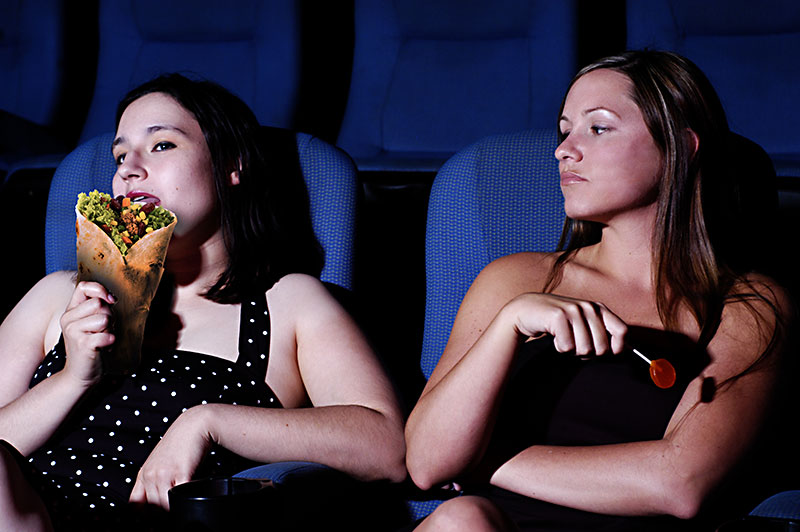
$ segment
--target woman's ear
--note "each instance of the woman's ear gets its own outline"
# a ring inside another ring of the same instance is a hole
[[[229,178],[228,182],[229,186],[235,186],[239,184],[240,180],[240,172],[239,170],[235,170],[229,174]]]
[[[699,149],[699,137],[692,129],[688,128],[685,131],[688,138],[690,147],[692,148],[692,158],[696,155]]]

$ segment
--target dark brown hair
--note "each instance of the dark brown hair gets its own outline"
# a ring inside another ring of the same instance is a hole
[[[222,303],[240,302],[254,291],[264,292],[281,277],[289,273],[305,273],[318,277],[324,263],[322,250],[314,233],[309,212],[308,196],[300,167],[294,133],[262,127],[251,110],[243,101],[221,86],[207,80],[193,80],[178,74],[166,74],[147,82],[128,93],[119,104],[116,117],[117,125],[126,108],[137,99],[151,93],[165,93],[194,116],[203,132],[211,156],[213,173],[218,200],[220,221],[229,258],[226,269],[205,295],[209,299]],[[239,185],[229,186],[228,175],[239,170]]]

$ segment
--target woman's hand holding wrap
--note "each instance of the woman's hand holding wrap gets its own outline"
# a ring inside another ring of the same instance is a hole
[[[102,367],[101,350],[114,344],[112,305],[117,301],[101,284],[92,282],[79,282],[60,321],[67,355],[64,371],[87,388],[99,381],[102,376]]]

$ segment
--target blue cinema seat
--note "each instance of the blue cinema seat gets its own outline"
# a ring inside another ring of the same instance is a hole
[[[421,368],[426,379],[430,376],[447,342],[458,308],[470,285],[481,270],[493,260],[512,253],[526,251],[552,251],[556,249],[565,219],[555,150],[557,142],[555,127],[488,136],[462,149],[445,163],[435,177],[429,201],[425,248],[426,278],[426,303]],[[410,503],[412,516],[417,519],[425,516],[440,504],[440,499],[411,494]]]
[[[576,2],[533,0],[474,0],[459,2],[447,0],[355,0],[355,45],[349,97],[337,143],[355,159],[359,170],[378,171],[436,171],[446,159],[461,148],[488,135],[551,125],[566,87],[576,69]]]
[[[436,176],[430,195],[426,237],[426,306],[421,365],[425,378],[429,377],[444,349],[459,306],[469,287],[480,271],[493,260],[512,253],[524,251],[554,251],[557,246],[565,218],[555,150],[558,144],[555,127],[491,136],[462,149],[443,166]]]
[[[800,92],[800,67],[797,56],[800,45],[800,3],[780,0],[766,0],[756,3],[745,0],[712,0],[701,2],[690,0],[654,0],[646,2],[627,2],[627,47],[632,48],[649,48],[671,50],[686,56],[703,69],[717,90],[728,114],[731,128],[762,146],[772,159],[778,176],[800,177],[800,137],[793,126],[800,120],[800,108],[796,105]]]
[[[313,227],[325,252],[325,265],[321,275],[322,280],[350,290],[353,282],[353,253],[358,193],[355,166],[347,154],[322,140],[307,134],[275,129],[276,139],[287,144],[287,157],[291,157],[291,144],[296,144],[299,162],[309,195]],[[75,241],[75,206],[78,193],[96,189],[110,193],[112,178],[117,169],[110,150],[113,134],[104,133],[82,144],[66,157],[58,167],[53,178],[48,199],[45,235],[45,256],[47,273],[59,270],[74,270],[76,266]]]
[[[274,134],[273,145],[280,142],[279,152],[291,157],[292,146],[296,146],[296,153],[309,195],[312,224],[325,253],[325,264],[320,278],[327,283],[349,290],[353,287],[353,253],[356,218],[359,196],[355,165],[346,153],[322,140],[307,134],[269,128]],[[372,506],[373,514],[365,508],[358,512],[361,520],[378,519],[403,524],[407,519],[407,511],[400,497],[389,491],[386,497],[371,484],[363,484],[332,468],[313,462],[281,462],[263,465],[241,472],[237,476],[245,478],[268,478],[281,487],[287,512],[299,512],[304,520],[355,518],[352,514],[353,494],[358,494],[356,503]],[[110,151],[113,135],[106,132],[82,144],[65,158],[56,171],[51,184],[46,223],[46,263],[48,272],[75,268],[75,205],[78,193],[96,188],[102,191],[109,191],[116,166]],[[372,530],[371,521],[354,526],[354,530]],[[302,506],[309,500],[313,501],[317,515]],[[339,290],[333,290],[334,295],[341,295]]]
[[[177,0],[166,2],[155,0],[99,0],[99,53],[95,89],[81,137],[81,142],[113,129],[116,104],[128,90],[157,75],[169,72],[179,72],[201,77],[220,83],[241,98],[251,107],[262,124],[277,127],[291,128],[300,73],[300,51],[297,3],[291,0],[230,0],[223,2],[211,0]]]
[[[37,157],[52,152],[66,152],[66,144],[55,132],[64,76],[64,33],[63,6],[61,0],[31,0],[25,1],[0,2],[0,181],[17,166],[36,167],[40,164]]]
[[[560,238],[565,217],[555,150],[557,143],[555,127],[491,136],[462,149],[446,163],[437,174],[430,194],[426,240],[426,302],[424,334],[420,366],[425,377],[429,379],[445,347],[458,309],[470,285],[481,270],[493,260],[512,253],[526,251],[555,251]],[[769,157],[758,145],[740,135],[732,134],[727,148],[732,155],[726,158],[730,167],[723,174],[730,177],[713,193],[725,193],[727,200],[722,224],[711,227],[712,237],[727,260],[746,267],[768,268],[774,264],[771,239],[777,202],[774,171]],[[415,517],[422,517],[434,509],[441,501],[412,499],[411,504]]]
[[[793,490],[778,493],[766,499],[755,507],[746,517],[725,523],[718,528],[718,532],[800,532],[800,491]]]

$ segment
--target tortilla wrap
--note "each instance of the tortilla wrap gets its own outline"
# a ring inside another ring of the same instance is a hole
[[[112,240],[100,227],[85,218],[76,208],[78,281],[94,281],[103,285],[118,300],[113,309],[115,342],[111,348],[102,354],[103,372],[111,374],[126,374],[131,372],[139,365],[144,329],[150,306],[162,276],[168,245],[177,221],[177,217],[167,226],[147,234],[131,246],[124,258]]]

